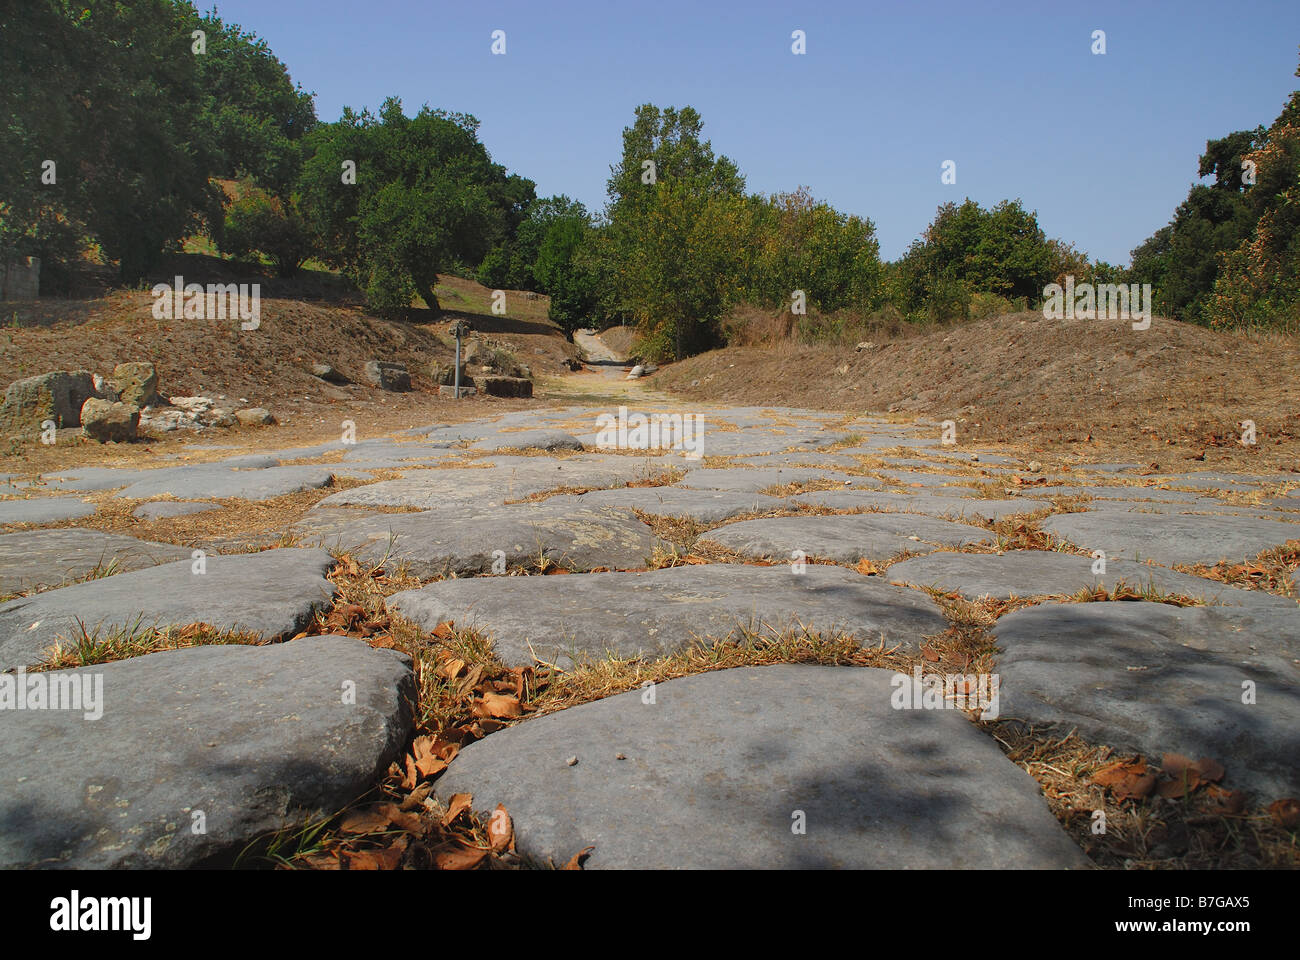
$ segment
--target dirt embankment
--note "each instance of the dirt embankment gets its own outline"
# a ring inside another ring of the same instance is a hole
[[[122,361],[147,361],[155,364],[163,396],[198,395],[223,398],[232,406],[266,406],[281,424],[270,431],[212,430],[135,444],[119,450],[88,442],[45,447],[36,442],[9,442],[0,452],[0,468],[24,473],[85,462],[104,463],[167,452],[189,443],[290,446],[337,434],[342,420],[353,421],[359,437],[436,422],[456,422],[545,402],[545,381],[567,372],[561,361],[578,351],[547,318],[548,299],[522,291],[506,291],[506,315],[492,314],[492,291],[459,277],[441,277],[437,291],[443,312],[435,321],[423,306],[412,309],[409,321],[386,321],[368,312],[357,294],[335,275],[307,270],[294,280],[277,280],[212,256],[178,256],[139,290],[117,290],[82,298],[50,298],[0,304],[0,392],[15,380],[55,370],[86,370],[107,375]],[[468,320],[476,336],[512,353],[532,371],[543,396],[536,401],[478,397],[457,401],[437,397],[432,364],[450,365],[455,343],[447,331],[456,320]],[[185,283],[259,283],[260,313],[257,329],[243,330],[239,318],[229,313],[226,319],[155,318],[152,282],[171,282],[171,275],[183,275]],[[369,360],[400,362],[410,370],[413,390],[408,393],[384,392],[367,383],[363,370]],[[352,383],[330,384],[310,373],[313,362],[329,364]]]
[[[614,353],[621,358],[628,358],[637,352],[638,337],[633,326],[620,326],[611,327],[599,332],[600,340]]]
[[[154,316],[155,299],[150,290],[118,290],[94,299],[48,299],[5,304],[0,316],[5,328],[0,339],[0,385],[47,371],[81,369],[108,375],[120,361],[150,361],[156,366],[165,395],[223,394],[271,407],[291,397],[338,398],[327,385],[310,373],[312,363],[327,363],[358,384],[364,382],[364,364],[373,359],[406,364],[416,389],[432,389],[431,363],[449,361],[455,344],[446,331],[457,318],[469,321],[476,334],[510,349],[539,375],[559,372],[561,359],[577,352],[546,317],[546,298],[507,290],[507,316],[491,314],[491,292],[470,281],[444,276],[437,289],[445,312],[435,320],[423,307],[412,310],[410,322],[383,320],[369,313],[358,298],[335,278],[321,273],[286,282],[235,272],[230,263],[208,257],[179,258],[174,270],[188,282],[260,284],[260,317],[257,329],[242,330],[239,319],[160,319]]]
[[[1046,320],[1039,313],[1019,313],[949,327],[872,336],[869,348],[788,343],[717,350],[674,364],[654,376],[653,386],[701,401],[785,405],[926,417],[957,422],[958,440],[1004,445],[1026,452],[1089,460],[1128,460],[1180,471],[1216,467],[1300,470],[1300,340],[1278,334],[1225,333],[1155,317],[1147,330],[1134,330],[1128,321]],[[1243,446],[1244,421],[1254,422],[1256,443]]]

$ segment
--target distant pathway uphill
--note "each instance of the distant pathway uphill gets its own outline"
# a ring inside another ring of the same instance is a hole
[[[585,353],[590,363],[605,366],[619,366],[626,362],[626,358],[620,356],[607,346],[597,332],[590,330],[580,330],[574,332],[574,341]]]
[[[998,746],[1008,719],[1150,759],[1156,771],[1167,753],[1222,764],[1219,787],[1243,791],[1252,812],[1300,791],[1300,608],[1289,580],[1300,543],[1300,486],[1291,475],[1144,474],[1136,464],[1076,464],[1040,473],[999,452],[942,444],[940,425],[788,408],[703,408],[703,458],[678,450],[599,449],[597,418],[622,402],[648,415],[666,408],[639,382],[622,383],[621,360],[591,331],[574,337],[602,374],[584,403],[214,464],[74,470],[0,485],[0,586],[0,717],[0,866],[175,867],[211,862],[278,828],[300,826],[360,795],[410,749],[420,712],[409,657],[353,637],[316,636],[336,603],[339,552],[412,578],[386,592],[387,611],[431,635],[448,621],[491,638],[496,658],[515,668],[542,661],[568,671],[612,656],[653,662],[742,631],[783,641],[806,630],[846,639],[854,667],[791,663],[706,672],[528,719],[466,744],[432,789],[439,799],[470,792],[475,810],[509,809],[520,853],[557,863],[594,844],[587,867],[1087,867],[1098,843]],[[135,631],[196,623],[278,642],[106,655],[103,643]],[[37,709],[32,699],[53,648],[80,636],[82,665],[58,671],[59,689],[103,687],[86,709]],[[307,504],[281,528],[236,535],[221,520],[290,496]],[[964,712],[911,676],[980,675]],[[1264,572],[1246,577],[1204,576],[1220,561]],[[190,832],[191,810],[205,811],[207,834]],[[570,576],[534,576],[559,566]]]

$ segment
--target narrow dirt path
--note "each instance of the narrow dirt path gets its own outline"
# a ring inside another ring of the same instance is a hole
[[[579,330],[574,333],[574,343],[584,350],[590,363],[600,365],[621,365],[627,360],[608,347],[596,332],[591,330]]]

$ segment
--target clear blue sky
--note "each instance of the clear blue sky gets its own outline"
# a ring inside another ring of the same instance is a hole
[[[1131,250],[1169,219],[1194,178],[1206,139],[1273,121],[1296,84],[1300,1],[1073,2],[770,2],[765,0],[620,2],[423,2],[411,0],[230,0],[217,5],[221,16],[263,36],[303,88],[315,92],[318,117],[337,120],[343,105],[376,107],[388,94],[400,96],[409,114],[425,104],[473,114],[481,121],[480,136],[497,162],[536,181],[539,195],[564,193],[600,210],[609,166],[619,158],[622,131],[641,102],[697,108],[714,149],[737,161],[752,191],[773,192],[808,185],[817,197],[875,222],[885,258],[894,259],[926,228],[940,203],[970,196],[985,205],[1019,196],[1049,235],[1067,240],[1094,257],[1126,265]],[[797,28],[807,33],[807,55],[792,55],[790,35]],[[506,31],[507,55],[491,55],[491,32]],[[957,185],[940,184],[944,160],[956,161]],[[1090,53],[1095,29],[1106,31],[1106,55]]]

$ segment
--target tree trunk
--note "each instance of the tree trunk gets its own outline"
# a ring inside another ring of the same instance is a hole
[[[424,277],[413,277],[416,291],[425,302],[433,318],[441,317],[442,311],[434,291],[434,284]]]

